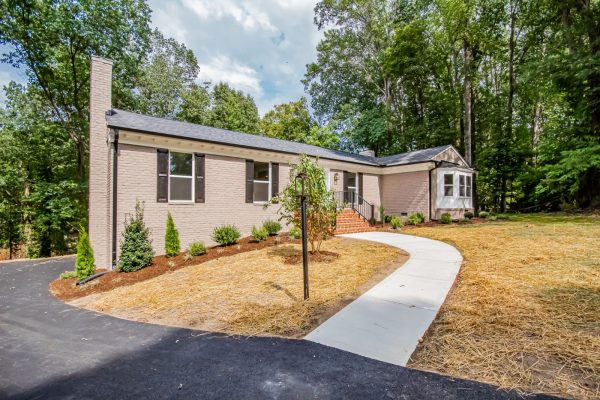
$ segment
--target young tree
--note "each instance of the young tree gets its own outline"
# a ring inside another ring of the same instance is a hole
[[[84,279],[94,274],[95,272],[95,263],[94,256],[90,241],[87,233],[85,229],[81,228],[79,238],[77,245],[77,254],[76,258],[75,271],[79,279]]]
[[[124,272],[133,272],[138,270],[151,264],[154,253],[150,237],[150,231],[145,225],[143,218],[143,205],[137,200],[135,208],[134,216],[127,216],[125,220],[125,228],[122,234],[120,246],[119,269]]]
[[[179,233],[176,228],[170,212],[169,211],[167,218],[166,230],[165,235],[165,253],[167,257],[171,257],[176,256],[180,253],[180,244]]]
[[[312,253],[319,253],[322,241],[327,237],[334,224],[337,213],[337,205],[332,191],[327,190],[325,170],[318,165],[318,160],[313,161],[309,156],[301,155],[299,163],[292,166],[290,173],[290,182],[279,195],[274,197],[265,207],[277,203],[279,208],[280,219],[285,221],[291,226],[302,227],[300,207],[300,197],[302,186],[300,179],[295,179],[298,174],[305,174],[304,191],[306,196],[307,214],[307,239],[310,243]]]

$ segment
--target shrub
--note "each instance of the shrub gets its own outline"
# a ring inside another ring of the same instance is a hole
[[[61,272],[60,277],[61,279],[78,278],[77,272],[75,271],[66,271],[62,273]]]
[[[391,221],[393,217],[394,216],[389,215],[385,215],[384,219],[386,223],[391,223]]]
[[[233,225],[223,225],[214,229],[211,236],[212,240],[221,245],[228,245],[235,244],[241,235],[238,229]]]
[[[183,260],[186,261],[190,261],[192,260],[194,256],[188,251],[187,250],[183,257]]]
[[[86,229],[81,229],[77,245],[77,253],[75,265],[75,270],[76,274],[79,279],[84,279],[94,274],[95,272],[95,264],[93,251],[90,244],[89,237],[85,230]]]
[[[464,214],[464,218],[469,220],[473,218],[474,217],[474,213],[470,211],[466,211]]]
[[[452,222],[452,218],[450,213],[444,213],[441,215],[440,222],[443,224],[449,224]]]
[[[281,224],[277,221],[270,220],[266,220],[263,224],[263,228],[267,231],[268,235],[277,235],[280,230],[282,229]]]
[[[254,240],[258,242],[260,242],[266,240],[269,235],[268,231],[265,227],[257,228],[253,226],[251,234]]]
[[[190,244],[188,247],[186,252],[192,256],[193,257],[201,255],[206,253],[206,247],[204,243],[205,242],[200,241],[199,242],[195,242]]]
[[[383,204],[380,204],[379,207],[379,212],[380,218],[383,225],[385,222],[389,222],[386,219],[387,216],[385,214],[385,208]]]
[[[484,219],[489,217],[489,213],[485,211],[481,211],[480,213],[479,211],[479,217]]]
[[[499,214],[495,217],[497,217],[497,219],[502,220],[508,220],[510,219],[509,215],[505,214]]]
[[[393,229],[397,229],[403,226],[403,222],[401,218],[397,216],[393,216],[390,220],[390,223]]]
[[[422,213],[418,212],[417,213],[413,213],[409,214],[407,222],[412,225],[417,225],[423,222],[424,222],[424,217]]]
[[[171,257],[176,256],[180,253],[180,243],[178,230],[176,228],[170,212],[169,212],[167,216],[167,221],[165,237],[165,253],[167,257]]]
[[[293,226],[290,230],[288,234],[288,236],[292,239],[300,239],[302,235],[301,229],[299,227],[295,226]]]
[[[143,220],[143,207],[138,200],[136,203],[134,217],[127,216],[125,222],[125,228],[122,234],[122,239],[120,245],[119,269],[124,272],[133,272],[138,270],[151,264],[154,253],[149,235],[150,233]]]
[[[487,219],[490,221],[494,221],[498,218],[494,215],[490,215]]]

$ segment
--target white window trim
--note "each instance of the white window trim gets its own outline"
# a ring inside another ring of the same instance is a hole
[[[444,171],[442,180],[443,196],[446,197],[450,198],[459,197],[454,194],[457,193],[455,180],[454,178],[455,176],[454,172],[450,173]],[[445,181],[445,176],[448,176],[452,176],[452,195],[446,195],[446,193],[445,189],[450,186],[450,184],[446,184]]]
[[[172,151],[169,149],[168,158],[169,162],[168,167],[168,204],[190,204],[195,203],[195,186],[194,182],[195,170],[195,160],[194,153],[190,152],[177,151],[173,151],[174,153],[191,154],[192,160],[192,172],[191,176],[185,175],[175,175],[170,173],[170,163],[171,159],[170,156]],[[191,180],[191,184],[192,188],[191,193],[191,200],[171,200],[171,177],[180,178],[187,178]]]
[[[266,201],[258,201],[254,200],[254,192],[253,195],[253,204],[263,205],[268,203],[271,200],[272,196],[272,164],[271,162],[267,162],[268,166],[268,172],[269,180],[265,181],[266,180],[257,180],[253,179],[253,185],[254,187],[254,183],[268,183],[268,200]],[[258,161],[254,161],[254,163],[262,163],[264,162]]]
[[[459,173],[461,172],[458,173],[459,179],[458,177],[459,191],[457,197],[457,198],[462,199],[468,199],[472,198],[472,176],[471,174]],[[465,191],[465,195],[463,196],[460,195],[460,177],[464,175],[464,179],[465,185],[464,184]],[[467,179],[470,175],[471,179],[471,191],[470,195],[466,195],[468,186],[467,185]]]

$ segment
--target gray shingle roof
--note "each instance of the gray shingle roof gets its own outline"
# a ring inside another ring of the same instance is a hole
[[[444,146],[378,158],[323,148],[307,144],[232,131],[168,119],[153,117],[117,109],[113,109],[111,114],[106,115],[107,125],[112,128],[122,129],[215,143],[294,154],[304,154],[327,159],[357,163],[376,166],[398,165],[431,161],[439,153],[450,146]]]

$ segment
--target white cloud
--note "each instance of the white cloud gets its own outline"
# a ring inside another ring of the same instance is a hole
[[[272,24],[268,15],[263,12],[252,3],[247,2],[236,4],[236,1],[226,0],[217,1],[205,0],[183,0],[183,5],[191,10],[204,20],[212,18],[220,20],[231,18],[246,30],[250,31],[259,29],[263,29],[272,32],[277,30]]]
[[[225,82],[229,83],[235,88],[250,94],[256,98],[262,97],[263,93],[257,73],[255,70],[247,66],[239,64],[233,61],[228,56],[220,55],[211,59],[209,63],[205,64],[200,64],[200,72],[198,80],[201,82],[210,81],[214,84],[221,82]]]

